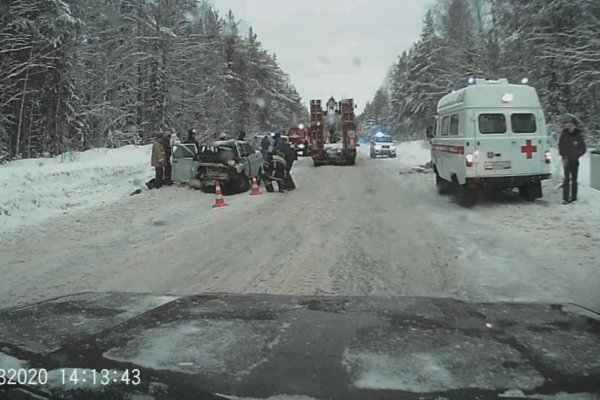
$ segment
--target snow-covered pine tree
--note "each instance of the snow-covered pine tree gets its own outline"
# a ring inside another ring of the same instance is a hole
[[[77,148],[80,142],[79,131],[74,117],[72,103],[74,96],[67,56],[72,47],[74,34],[79,22],[74,18],[68,5],[62,0],[15,0],[7,4],[5,12],[0,14],[0,95],[0,125],[2,129],[0,148],[9,154],[8,158],[34,157],[43,152],[57,153],[73,147]]]
[[[600,138],[600,55],[600,3],[594,0],[439,0],[426,16],[424,29],[418,42],[400,57],[392,78],[390,102],[390,118],[393,131],[401,135],[410,132],[418,132],[423,136],[428,116],[434,115],[436,102],[451,88],[465,86],[467,77],[472,74],[492,79],[503,77],[517,83],[526,76],[539,93],[550,126],[556,128],[559,117],[567,111],[581,117],[592,143]]]

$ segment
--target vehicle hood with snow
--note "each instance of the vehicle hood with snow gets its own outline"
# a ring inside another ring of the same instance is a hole
[[[0,369],[47,371],[45,384],[25,383],[0,386],[0,398],[70,399],[113,398],[175,399],[235,399],[300,398],[304,399],[473,398],[543,398],[565,392],[586,395],[600,392],[600,323],[597,314],[572,305],[518,304],[472,304],[444,298],[242,295],[209,294],[189,296],[165,296],[113,292],[105,293],[87,292],[0,312]],[[93,371],[113,377],[107,384],[91,383]]]
[[[250,181],[254,178],[258,178],[263,165],[262,155],[253,148],[250,144],[245,141],[234,140],[218,141],[208,145],[202,145],[196,158],[196,173],[192,184],[202,189],[213,188],[218,180],[223,187],[224,191],[234,193],[246,191],[250,186]]]

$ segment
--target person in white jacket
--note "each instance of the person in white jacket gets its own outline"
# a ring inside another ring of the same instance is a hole
[[[176,133],[174,132],[173,132],[170,139],[170,145],[171,147],[176,144],[179,144],[181,142]]]

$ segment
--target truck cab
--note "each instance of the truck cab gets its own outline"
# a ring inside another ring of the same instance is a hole
[[[297,153],[301,153],[303,156],[307,156],[309,151],[309,140],[308,129],[302,125],[298,127],[293,127],[288,129],[288,141],[290,145]]]
[[[550,177],[550,161],[549,140],[543,111],[535,89],[526,85],[509,84],[506,79],[494,81],[475,79],[469,86],[446,95],[439,101],[432,128],[428,130],[431,146],[431,157],[439,193],[453,191],[462,205],[468,206],[474,202],[474,192],[482,188],[518,189],[521,196],[531,201],[542,196],[541,181]]]

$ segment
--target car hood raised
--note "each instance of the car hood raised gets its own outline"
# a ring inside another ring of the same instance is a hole
[[[86,399],[99,391],[102,398],[185,399],[288,399],[486,398],[531,396],[535,398],[567,392],[585,395],[600,392],[600,323],[596,314],[571,305],[519,304],[474,304],[443,298],[245,295],[210,294],[193,296],[166,296],[112,292],[78,294],[0,312],[0,368],[43,368],[49,371],[50,382],[42,386],[0,387],[0,398],[16,398],[33,393],[40,398],[61,398]],[[63,385],[58,379],[60,368],[121,371],[136,368],[141,371],[141,385]]]

